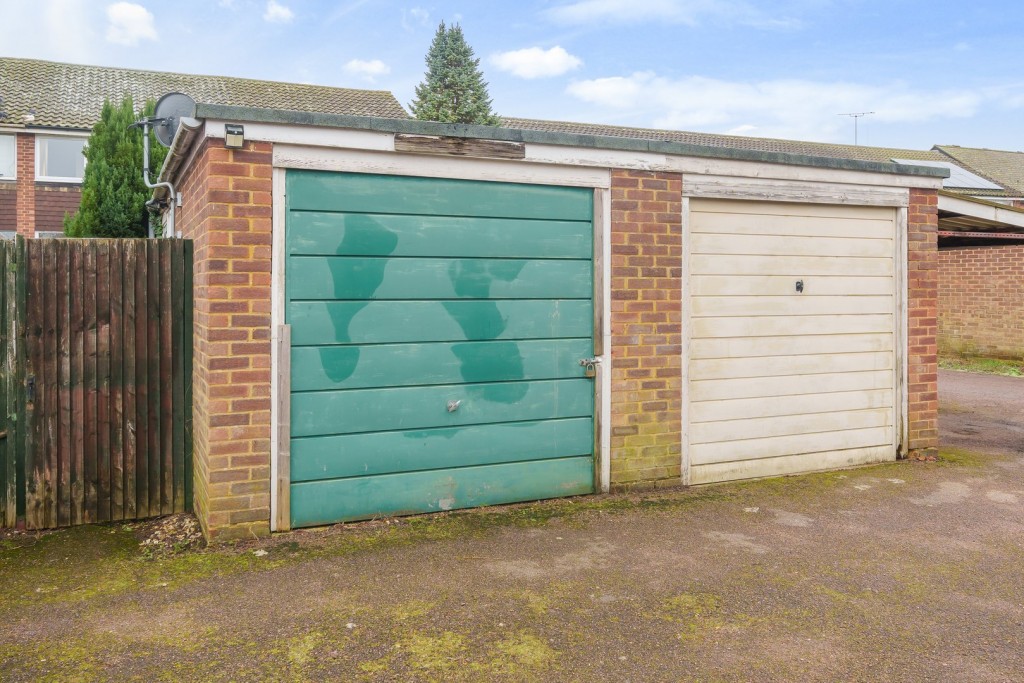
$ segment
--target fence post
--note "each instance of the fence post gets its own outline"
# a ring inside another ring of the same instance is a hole
[[[11,527],[15,525],[17,516],[16,503],[16,453],[11,440],[9,400],[14,390],[13,381],[14,370],[12,348],[10,305],[14,300],[14,293],[9,285],[13,280],[13,273],[12,269],[15,243],[4,241],[0,243],[0,266],[3,270],[0,276],[0,353],[0,403],[3,407],[3,418],[0,428],[2,435],[0,439],[0,527]]]

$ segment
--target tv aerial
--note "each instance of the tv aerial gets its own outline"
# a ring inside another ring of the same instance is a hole
[[[836,115],[850,117],[854,119],[855,129],[855,140],[854,142],[855,146],[859,144],[858,137],[858,125],[859,119],[866,116],[875,114],[875,112],[872,111],[868,112],[864,112],[842,113]]]

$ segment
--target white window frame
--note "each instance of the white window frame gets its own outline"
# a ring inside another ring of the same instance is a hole
[[[0,138],[9,138],[12,140],[13,162],[12,171],[13,169],[12,175],[0,175],[0,182],[9,181],[13,181],[17,179],[18,156],[17,141],[17,135],[14,133],[8,133],[0,132]]]
[[[37,133],[35,136],[35,180],[43,182],[55,182],[77,184],[81,184],[85,178],[54,176],[43,175],[40,168],[42,157],[40,153],[40,148],[43,140],[52,138],[67,137],[78,138],[84,141],[88,141],[89,133],[54,131],[56,132]]]

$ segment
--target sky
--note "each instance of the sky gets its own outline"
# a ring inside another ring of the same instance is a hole
[[[32,0],[0,0],[0,56],[390,90],[407,108],[424,73],[424,58],[439,22],[459,23],[479,59],[498,115],[843,143],[854,143],[854,113],[872,112],[856,120],[859,144],[921,149],[940,143],[1024,151],[1024,4],[1016,0],[610,0],[428,1],[422,0]]]

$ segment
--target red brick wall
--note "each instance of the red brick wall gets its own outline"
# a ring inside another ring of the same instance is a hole
[[[677,484],[680,476],[682,379],[681,318],[682,269],[681,178],[679,174],[614,170],[612,176],[611,203],[611,330],[612,334],[611,443],[611,485],[616,488],[664,483]]]
[[[909,441],[908,448],[911,454],[931,454],[938,448],[937,415],[938,406],[937,387],[937,312],[938,306],[937,191],[911,189],[908,216],[908,423]]]
[[[11,182],[0,182],[0,231],[15,231],[17,224],[17,189],[15,183]]]
[[[938,301],[938,347],[944,353],[1024,359],[1024,245],[1000,245],[951,248],[938,251],[939,294]]]
[[[17,191],[17,229],[19,233],[27,237],[33,237],[35,233],[35,136],[31,134],[17,133],[16,154],[17,176],[16,181]]]
[[[37,183],[35,197],[35,232],[53,231],[62,233],[65,214],[74,214],[78,209],[81,199],[81,186],[76,184]]]
[[[245,150],[225,150],[222,140],[212,139],[203,142],[195,160],[178,183],[183,199],[177,226],[186,238],[194,239],[195,310],[194,327],[194,461],[196,510],[210,539],[220,540],[269,534],[270,512],[270,407],[271,146],[266,143],[247,143]]]

